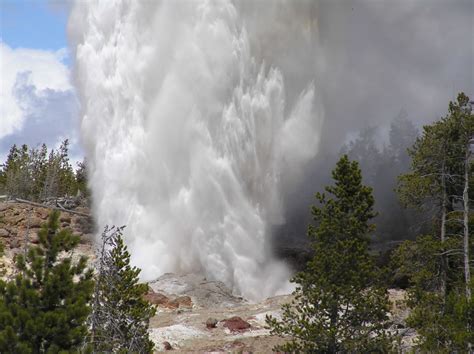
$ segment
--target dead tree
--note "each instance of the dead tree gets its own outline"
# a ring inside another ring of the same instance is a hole
[[[149,319],[155,314],[155,310],[143,297],[148,290],[148,284],[138,284],[139,268],[129,266],[129,254],[123,242],[122,235],[123,227],[106,227],[102,234],[100,247],[97,252],[97,270],[94,297],[92,305],[92,313],[90,317],[90,326],[91,330],[90,341],[94,353],[115,352],[150,353],[153,348],[153,343],[149,340],[148,333]]]
[[[469,301],[471,298],[471,277],[470,273],[469,240],[469,181],[471,165],[470,160],[470,145],[468,144],[465,149],[464,170],[464,177],[463,200],[463,250],[464,270],[465,284],[466,297]]]

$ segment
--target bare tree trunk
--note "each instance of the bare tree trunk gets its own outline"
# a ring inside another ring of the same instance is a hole
[[[466,296],[469,302],[471,298],[471,291],[470,284],[471,278],[470,274],[469,253],[469,179],[470,165],[469,161],[470,155],[470,147],[467,143],[466,149],[464,165],[464,181],[463,200],[464,204],[463,217],[464,232],[463,243],[464,265],[465,286]]]
[[[98,257],[97,276],[96,274],[94,293],[94,300],[92,306],[92,311],[90,316],[91,328],[90,334],[92,347],[92,352],[97,354],[97,338],[96,338],[98,323],[98,315],[101,310],[99,297],[100,293],[100,288],[102,279],[103,267],[106,243],[106,240],[102,236],[102,244],[100,250],[97,255]]]
[[[442,169],[442,191],[443,195],[442,199],[441,222],[441,230],[440,232],[441,242],[444,243],[446,239],[446,231],[447,201],[446,178],[445,164],[445,160],[443,160]],[[440,290],[444,301],[446,292],[446,270],[447,266],[446,261],[446,256],[443,254],[441,257],[441,265]]]
[[[18,198],[13,198],[13,200],[19,203],[22,203],[44,208],[61,211],[61,212],[65,212],[77,215],[79,215],[87,217],[91,217],[91,215],[89,214],[76,211],[63,208],[49,206],[47,205]]]

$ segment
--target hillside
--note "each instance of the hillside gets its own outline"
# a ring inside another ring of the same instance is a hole
[[[38,243],[38,232],[41,226],[47,219],[51,209],[47,207],[43,207],[35,206],[23,203],[10,202],[0,202],[0,240],[5,246],[5,254],[0,260],[0,265],[3,265],[3,277],[7,277],[12,273],[13,257],[17,254],[25,251],[25,246]],[[94,259],[93,242],[93,221],[91,217],[73,214],[66,211],[62,211],[60,216],[61,228],[70,228],[74,235],[80,236],[81,242],[75,251],[78,254],[83,254],[88,256],[90,260]],[[89,208],[82,206],[78,206],[72,210],[84,214],[90,214]]]

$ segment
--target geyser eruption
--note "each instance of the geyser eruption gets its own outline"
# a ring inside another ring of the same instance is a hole
[[[134,264],[142,268],[142,275],[146,281],[167,272],[200,272],[212,279],[221,280],[246,297],[256,299],[276,293],[286,284],[288,277],[286,267],[272,259],[268,236],[272,226],[283,223],[283,190],[298,182],[304,165],[317,153],[322,110],[316,90],[317,53],[318,45],[316,11],[313,1],[284,2],[216,1],[154,1],[108,0],[91,2],[77,1],[72,12],[69,27],[75,53],[77,83],[82,103],[82,134],[90,169],[90,181],[94,196],[94,208],[99,224],[126,224],[126,239],[131,251]]]

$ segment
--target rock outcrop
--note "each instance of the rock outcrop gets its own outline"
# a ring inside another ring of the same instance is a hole
[[[0,202],[0,241],[5,247],[5,253],[0,262],[3,266],[3,272],[2,276],[7,277],[12,274],[15,255],[24,251],[28,245],[38,243],[38,233],[42,224],[46,222],[51,210],[50,208],[37,206],[15,202]],[[75,249],[75,254],[88,256],[91,261],[94,257],[93,246],[93,232],[94,226],[92,218],[85,216],[72,214],[66,211],[62,211],[60,217],[61,227],[70,229],[74,235],[79,236],[81,241],[79,246]],[[87,207],[78,207],[73,210],[86,214],[91,213]]]
[[[223,326],[228,329],[232,332],[239,332],[244,331],[250,328],[252,326],[248,322],[237,316],[227,319],[223,320]]]
[[[194,274],[179,275],[168,273],[149,283],[150,290],[146,297],[150,302],[157,304],[157,314],[150,322],[150,336],[155,343],[157,351],[165,351],[164,342],[168,342],[175,351],[186,352],[190,351],[205,352],[223,351],[228,352],[269,352],[277,344],[282,343],[283,339],[269,334],[269,330],[265,328],[265,317],[268,313],[278,317],[281,305],[289,300],[292,296],[281,296],[269,299],[259,303],[251,303],[236,295],[221,282],[208,280],[202,276]],[[179,306],[171,305],[179,302]],[[183,303],[184,298],[188,300]]]

